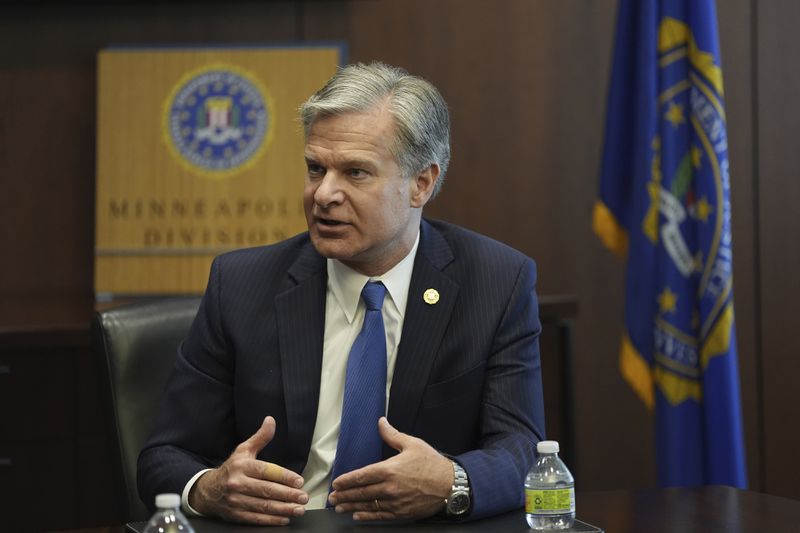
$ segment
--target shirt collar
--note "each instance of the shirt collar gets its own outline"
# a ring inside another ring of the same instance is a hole
[[[362,290],[367,281],[381,281],[386,286],[388,294],[402,317],[405,313],[411,277],[415,258],[419,243],[420,235],[418,230],[414,244],[409,252],[400,262],[387,272],[379,276],[368,277],[352,269],[337,259],[327,259],[328,285],[350,324],[353,320],[360,300]]]

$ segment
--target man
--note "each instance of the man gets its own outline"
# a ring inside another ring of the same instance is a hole
[[[441,187],[449,160],[449,118],[445,101],[432,85],[399,69],[377,63],[345,66],[301,107],[307,167],[304,201],[308,232],[275,245],[231,252],[215,259],[200,310],[179,352],[154,431],[139,458],[139,495],[151,506],[157,492],[181,492],[186,511],[254,524],[285,524],[308,509],[330,506],[359,520],[421,519],[474,519],[516,508],[523,503],[523,481],[544,431],[538,338],[540,328],[535,290],[535,265],[529,258],[497,242],[446,223],[422,219],[422,209]],[[358,374],[377,364],[377,374]],[[367,293],[381,292],[376,302]]]

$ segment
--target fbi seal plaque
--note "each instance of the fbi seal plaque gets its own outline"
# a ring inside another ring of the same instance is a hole
[[[256,77],[239,68],[229,65],[212,65],[192,71],[185,76],[175,85],[164,106],[164,136],[168,149],[181,165],[199,174],[214,178],[226,178],[243,171],[252,166],[261,156],[271,137],[272,125],[271,101],[266,90]]]

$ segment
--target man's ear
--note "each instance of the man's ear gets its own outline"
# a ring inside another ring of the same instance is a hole
[[[428,202],[432,195],[440,174],[440,168],[438,164],[433,163],[412,177],[410,181],[411,192],[410,199],[410,206],[414,208],[422,208]]]

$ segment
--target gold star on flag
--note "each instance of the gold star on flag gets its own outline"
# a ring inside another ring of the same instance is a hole
[[[697,219],[702,220],[702,222],[707,223],[709,215],[714,209],[712,205],[708,203],[707,199],[704,195],[695,205],[695,212]]]
[[[676,129],[680,124],[685,122],[685,119],[682,105],[671,102],[670,101],[669,108],[665,114],[665,117]]]
[[[677,300],[678,296],[671,291],[669,287],[665,287],[661,294],[657,298],[660,309],[662,313],[675,312],[676,308]]]
[[[691,157],[693,168],[699,169],[701,165],[702,155],[702,151],[698,147],[694,146],[691,149]]]
[[[656,150],[656,151],[660,149],[660,138],[656,135],[651,143],[652,150]]]
[[[698,272],[701,272],[703,268],[703,258],[702,251],[698,250],[694,258],[694,270]]]

